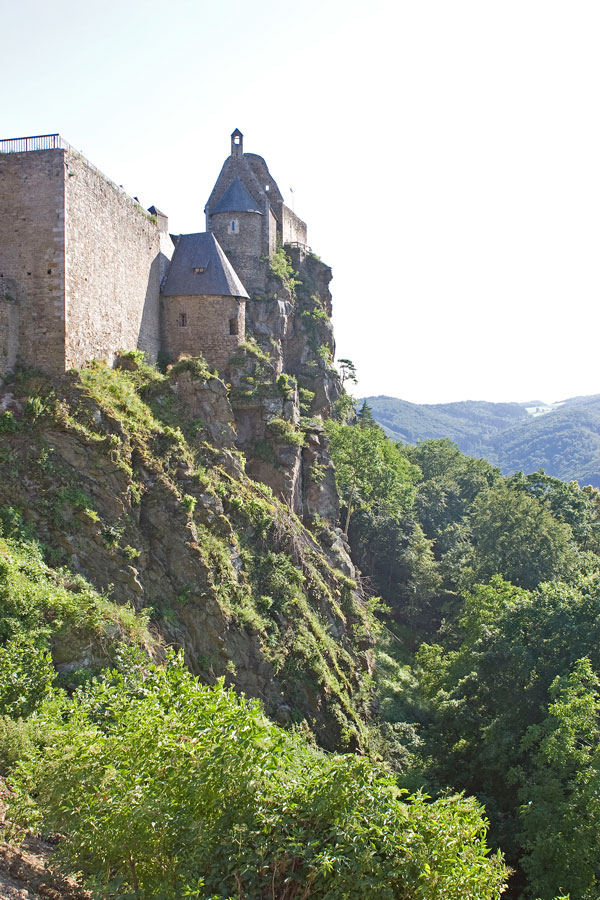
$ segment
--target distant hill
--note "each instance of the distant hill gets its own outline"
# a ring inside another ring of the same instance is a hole
[[[565,480],[577,480],[581,485],[590,484],[600,488],[600,394],[573,398],[556,404],[548,404],[538,400],[525,403],[494,403],[483,401],[466,401],[443,404],[421,405],[385,396],[365,398],[376,420],[394,440],[412,443],[428,439],[450,438],[466,454],[483,457],[501,468],[505,475],[519,469],[529,473],[543,467],[547,473]]]

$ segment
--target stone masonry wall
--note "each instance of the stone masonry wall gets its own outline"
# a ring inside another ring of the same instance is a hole
[[[158,226],[131,198],[75,153],[67,152],[65,161],[66,255],[66,368],[78,367],[91,359],[102,359],[112,363],[118,350],[139,348],[146,351],[151,360],[156,360],[160,347],[160,272],[164,265],[165,241],[161,258],[161,236]]]
[[[14,370],[17,361],[18,343],[18,311],[16,299],[16,284],[13,279],[0,278],[0,378]]]
[[[1,301],[0,327],[9,331],[1,342],[0,371],[3,365],[10,369],[15,363],[56,373],[64,371],[64,335],[65,331],[64,308],[64,150],[50,150],[0,155],[0,278],[7,283],[12,279],[14,298]]]
[[[265,239],[264,216],[257,213],[237,213],[215,213],[210,218],[210,229],[223,249],[249,295],[261,291],[264,285],[266,258],[269,252],[269,240]],[[236,230],[232,232],[230,226],[234,219],[236,223]]]
[[[307,226],[293,211],[284,204],[282,206],[282,240],[283,244],[297,242],[303,244],[307,244]]]
[[[226,371],[229,360],[238,347],[245,339],[245,301],[229,296],[171,296],[163,298],[164,349],[173,362],[181,355],[197,356],[202,354],[210,366],[221,372]],[[230,334],[231,330],[236,330],[238,334]]]

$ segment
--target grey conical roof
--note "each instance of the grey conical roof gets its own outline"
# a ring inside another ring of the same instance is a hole
[[[232,296],[242,298],[248,298],[248,294],[214,235],[210,233],[198,233],[179,236],[162,290],[164,296],[187,296],[210,295]],[[204,269],[197,273],[196,269]]]
[[[224,212],[252,212],[262,214],[259,206],[241,180],[237,176],[231,183],[215,207],[209,210],[209,214]]]

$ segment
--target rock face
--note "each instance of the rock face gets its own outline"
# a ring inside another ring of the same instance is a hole
[[[278,251],[265,277],[263,296],[250,300],[247,305],[247,331],[256,344],[247,346],[230,361],[231,399],[236,424],[238,448],[243,451],[248,461],[247,471],[250,476],[270,486],[276,495],[309,525],[319,517],[336,526],[340,514],[334,474],[321,420],[330,416],[342,390],[339,377],[332,364],[335,350],[331,321],[330,269],[304,248],[291,248]]]
[[[249,695],[260,697],[268,714],[281,721],[305,722],[326,748],[360,746],[369,708],[369,692],[363,673],[370,670],[369,615],[356,584],[344,541],[325,521],[312,535],[289,511],[289,506],[301,508],[308,519],[326,514],[335,525],[338,502],[320,421],[301,424],[297,388],[256,350],[243,350],[230,389],[196,360],[182,360],[167,377],[124,360],[127,370],[96,365],[55,381],[24,377],[0,392],[0,456],[4,478],[0,479],[0,509],[10,510],[6,522],[20,521],[44,543],[53,560],[83,574],[96,588],[110,592],[116,600],[151,610],[153,624],[167,643],[184,647],[190,668],[209,682],[221,676]],[[252,449],[249,466],[253,478],[274,484],[286,504],[244,473],[238,447]]]

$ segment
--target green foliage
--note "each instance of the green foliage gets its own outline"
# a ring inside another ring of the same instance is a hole
[[[5,777],[9,775],[12,768],[21,760],[33,754],[36,744],[42,743],[39,726],[35,719],[14,719],[7,715],[0,715],[0,776]]]
[[[296,446],[302,446],[305,440],[304,435],[293,423],[278,417],[269,420],[267,424],[267,432],[276,442]]]
[[[56,706],[49,708],[43,724],[53,738],[43,747],[23,759],[13,772],[22,818],[65,836],[57,851],[67,866],[83,873],[88,883],[103,897],[136,895],[141,898],[277,897],[343,900],[422,898],[428,900],[485,900],[499,897],[506,873],[499,858],[489,856],[485,844],[485,823],[476,802],[453,796],[432,803],[422,796],[403,797],[393,780],[365,759],[354,756],[325,756],[266,722],[257,703],[236,696],[221,685],[209,689],[186,673],[181,658],[164,669],[127,670],[80,690],[57,717]]]
[[[326,428],[336,472],[336,479],[341,498],[346,508],[345,529],[347,534],[350,520],[355,509],[366,510],[372,520],[399,520],[411,507],[415,494],[415,486],[418,476],[418,469],[409,462],[398,447],[390,442],[378,427],[364,428],[344,425],[329,419]]]
[[[510,485],[501,483],[479,494],[473,505],[470,520],[474,550],[473,566],[475,580],[485,580],[497,572],[515,584],[532,589],[542,581],[566,575],[575,567],[577,560],[571,528],[560,522],[531,494],[511,490]]]
[[[69,660],[69,654],[77,655],[85,645],[95,647],[99,655],[109,659],[121,642],[152,645],[145,617],[137,614],[128,606],[120,606],[98,593],[81,577],[64,570],[55,571],[45,564],[39,546],[19,538],[0,538],[0,671],[4,680],[0,693],[0,711],[16,715],[26,714],[31,698],[37,694],[42,699],[47,678],[47,652],[52,648],[55,659]],[[20,701],[23,705],[22,711],[17,707]],[[16,686],[12,694],[11,684]]]
[[[49,652],[36,646],[32,638],[19,635],[0,647],[0,716],[9,716],[13,718],[26,717],[48,696],[55,677],[55,672]]]
[[[357,383],[356,368],[353,362],[349,359],[344,358],[338,360],[339,369],[342,385],[344,385],[346,381],[351,381],[356,384]],[[366,406],[366,400],[362,404]]]
[[[306,416],[310,414],[311,405],[316,393],[305,388],[299,388],[300,411],[302,415]]]
[[[120,369],[109,369],[104,363],[94,362],[80,371],[80,379],[90,396],[103,408],[108,411],[133,433],[146,434],[154,430],[161,431],[161,425],[154,417],[149,408],[141,399],[136,389],[134,374]]]
[[[276,461],[275,453],[272,446],[268,441],[261,439],[254,442],[252,449],[253,456],[267,463],[274,465]]]
[[[21,427],[20,421],[15,418],[14,414],[10,411],[5,411],[0,414],[0,434],[13,434],[19,431]]]
[[[342,393],[334,402],[332,413],[332,417],[334,421],[346,424],[353,419],[355,410],[355,399],[344,391]]]
[[[528,729],[523,741],[524,750],[533,748],[532,770],[520,789],[522,831],[520,836],[524,851],[522,865],[529,878],[529,895],[549,900],[559,891],[582,900],[596,900],[600,887],[598,864],[600,853],[600,709],[599,680],[588,657],[577,661],[569,674],[557,677],[550,688],[551,701],[546,719]]]
[[[275,277],[279,278],[292,297],[294,297],[296,286],[301,282],[295,277],[297,273],[293,269],[290,258],[283,247],[279,247],[274,253],[270,261],[270,268],[272,273]]]
[[[279,391],[285,399],[292,399],[294,395],[297,384],[295,378],[283,373],[278,376],[276,384]]]
[[[192,378],[204,381],[208,381],[215,376],[215,372],[210,369],[202,355],[195,357],[183,357],[169,369],[169,375],[174,377],[184,372],[189,372]]]
[[[316,348],[316,352],[318,357],[325,366],[331,367],[333,360],[333,355],[331,346],[327,343],[323,343]]]

